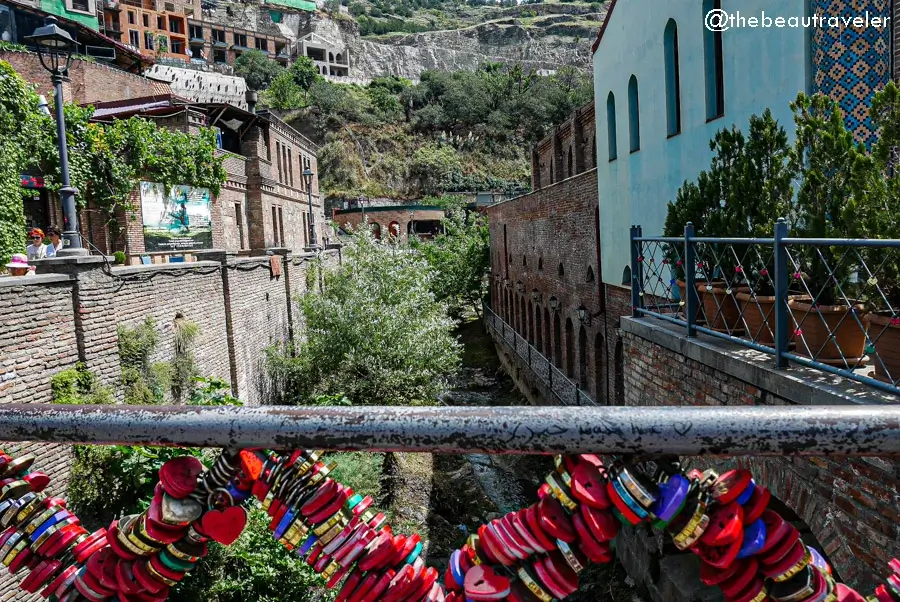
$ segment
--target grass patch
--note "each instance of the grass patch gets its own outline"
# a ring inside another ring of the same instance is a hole
[[[380,485],[384,458],[384,454],[380,453],[358,452],[341,452],[327,455],[327,462],[337,462],[338,466],[332,474],[334,479],[352,488],[357,493],[363,496],[370,495],[375,499],[379,499],[381,489]]]

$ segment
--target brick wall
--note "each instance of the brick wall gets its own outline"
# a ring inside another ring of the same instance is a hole
[[[900,556],[900,464],[890,459],[870,458],[781,458],[754,457],[737,460],[693,458],[693,466],[727,469],[739,465],[750,469],[758,483],[768,487],[776,498],[805,522],[816,541],[810,542],[826,554],[843,581],[863,591],[872,589],[886,573],[888,560]],[[771,363],[767,356],[757,365],[729,358],[730,346],[716,342],[702,347],[684,338],[682,333],[646,320],[627,319],[623,323],[625,396],[625,405],[661,406],[668,405],[716,406],[785,405],[800,403],[865,403],[869,401],[859,388],[832,383],[826,387],[797,375],[795,369],[785,373],[765,368]]]
[[[551,134],[535,145],[532,154],[532,185],[535,190],[558,182],[596,167],[594,146],[595,130],[594,103],[592,102],[573,112],[568,120],[557,126]]]
[[[445,217],[444,211],[439,209],[411,209],[403,206],[394,208],[384,208],[378,207],[342,210],[335,212],[334,219],[341,227],[349,226],[354,229],[360,226],[364,218],[374,230],[377,224],[382,238],[387,237],[391,233],[391,225],[395,224],[400,236],[405,239],[408,232],[410,221],[441,220]]]
[[[94,102],[103,102],[138,98],[146,96],[172,93],[168,84],[102,64],[78,60],[74,60],[69,73],[69,81],[63,84],[63,92],[66,101],[80,104]],[[16,71],[27,81],[36,85],[38,93],[44,95],[52,102],[53,94],[49,74],[40,64],[37,54],[28,52],[0,52],[0,59],[9,62]]]
[[[576,381],[583,390],[600,403],[609,403],[617,398],[615,384],[620,381],[614,362],[617,346],[616,330],[620,316],[632,314],[628,290],[602,286],[599,270],[596,171],[591,170],[518,198],[491,206],[487,209],[491,236],[492,304],[499,315],[558,368]],[[578,307],[585,307],[585,321],[581,323]]]

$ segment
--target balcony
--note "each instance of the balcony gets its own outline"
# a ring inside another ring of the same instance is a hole
[[[205,39],[196,37],[191,37],[189,40],[189,44],[193,46],[203,46],[205,43]]]

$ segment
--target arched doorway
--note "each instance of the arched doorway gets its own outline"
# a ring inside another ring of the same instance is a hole
[[[616,405],[625,406],[624,377],[624,367],[623,344],[620,338],[616,343],[614,352],[615,374],[615,399]]]
[[[541,309],[536,304],[534,318],[534,334],[535,338],[534,345],[539,352],[543,353],[543,342],[541,318]]]
[[[570,378],[575,378],[575,367],[574,330],[571,318],[567,318],[565,326],[565,357],[566,375]]]
[[[608,401],[605,389],[605,373],[603,364],[604,352],[604,339],[601,333],[598,332],[595,337],[594,348],[594,363],[595,375],[594,379],[595,389],[595,398],[598,404],[608,405]]]
[[[534,345],[533,319],[533,306],[531,300],[528,300],[527,305],[526,322],[526,338],[530,345]]]
[[[382,232],[381,231],[381,225],[377,222],[372,222],[370,226],[373,235],[376,240],[380,240]]]
[[[553,323],[553,335],[554,363],[558,368],[562,368],[562,345],[561,320],[559,314],[554,314]]]
[[[544,325],[543,347],[542,352],[548,359],[552,359],[552,355],[551,351],[552,347],[551,330],[551,321],[549,309],[545,307],[544,312],[543,327]]]
[[[399,238],[401,232],[399,223],[396,221],[392,221],[389,226],[389,232],[391,236],[395,238]]]
[[[579,330],[578,341],[579,378],[579,386],[583,389],[587,389],[588,383],[588,369],[587,346],[587,335],[585,327],[582,325]]]

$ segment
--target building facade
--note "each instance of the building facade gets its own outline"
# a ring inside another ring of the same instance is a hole
[[[345,77],[349,75],[350,59],[350,52],[348,47],[336,45],[313,32],[302,37],[298,40],[297,55],[307,57],[311,59],[321,75],[328,76]]]
[[[439,207],[418,205],[390,205],[384,206],[358,207],[332,210],[332,221],[345,232],[354,230],[364,224],[368,225],[376,239],[391,237],[406,239],[413,237],[431,238],[441,231],[441,224],[446,212]]]
[[[827,94],[840,103],[847,125],[861,143],[871,144],[874,134],[867,110],[873,94],[890,77],[890,3],[886,0],[833,1],[781,0],[667,2],[648,12],[640,3],[613,0],[594,47],[594,73],[598,178],[603,269],[607,284],[620,286],[624,269],[629,265],[629,226],[640,223],[646,236],[662,234],[667,204],[685,180],[694,180],[711,161],[709,142],[719,130],[732,127],[746,128],[750,116],[768,109],[790,134],[793,121],[789,104],[801,92]],[[704,24],[706,14],[721,9],[726,15],[759,18],[761,14],[809,20],[810,27],[751,27],[736,20],[724,31],[713,31]],[[842,27],[840,23],[853,23],[858,16],[869,26]]]

